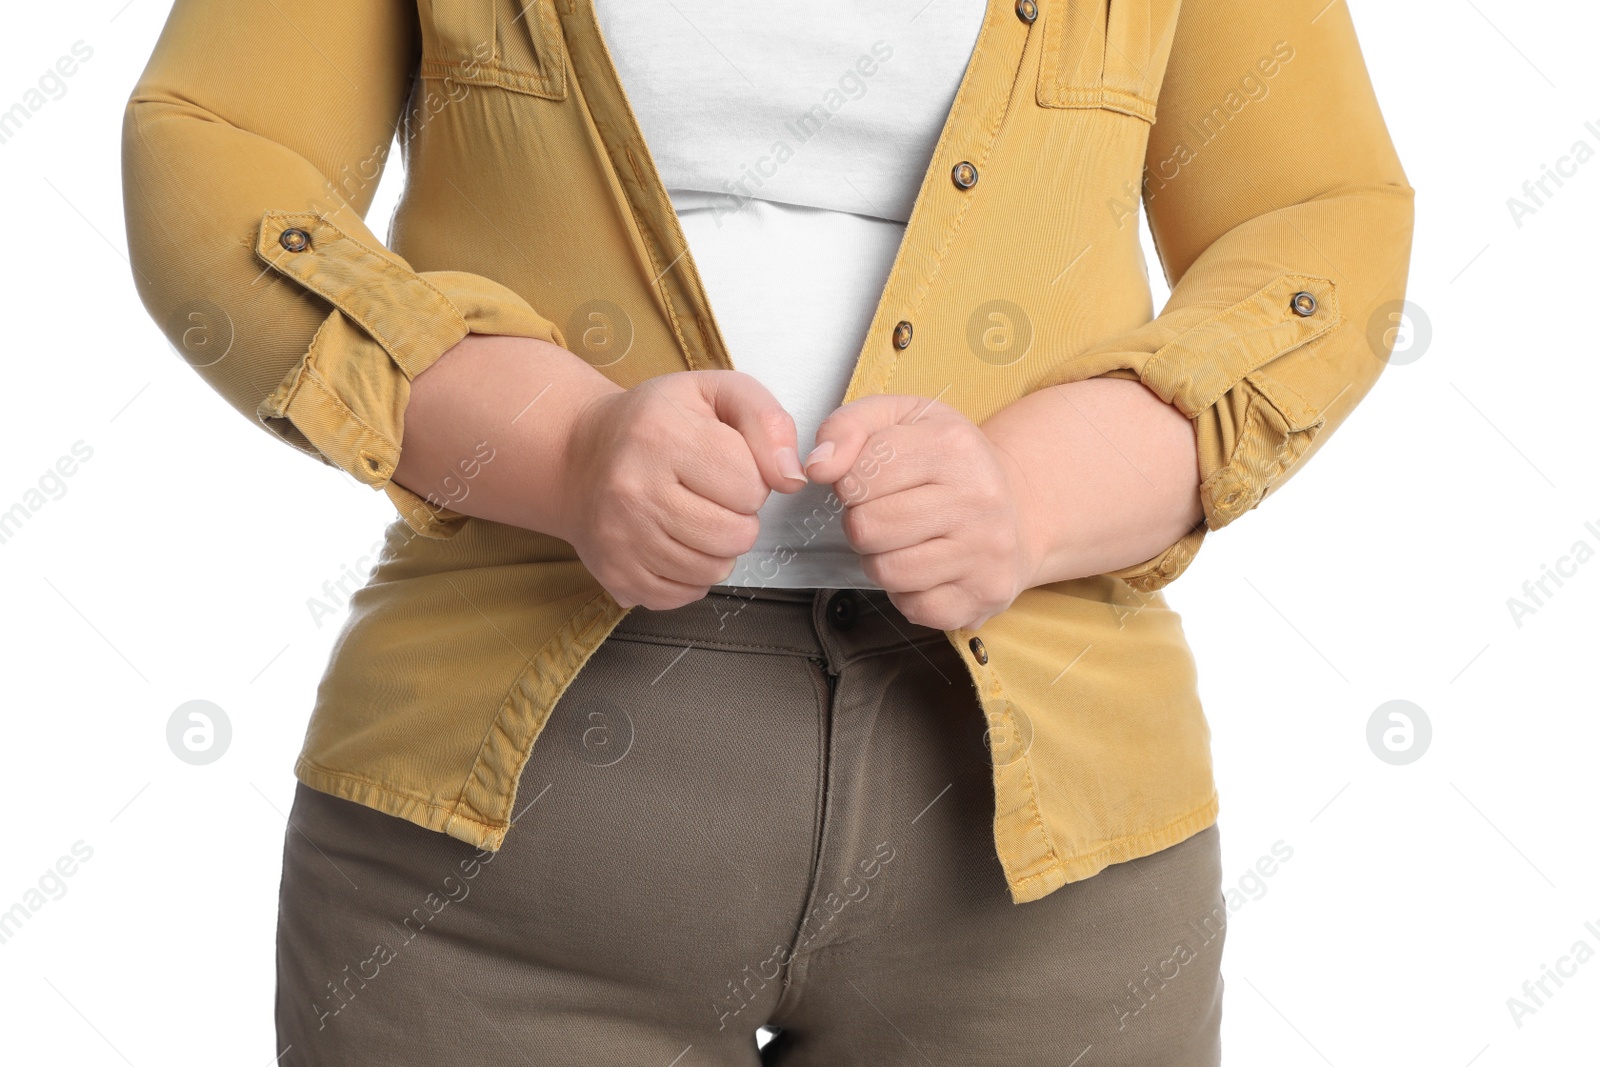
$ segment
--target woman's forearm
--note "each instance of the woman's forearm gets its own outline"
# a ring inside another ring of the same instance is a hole
[[[464,514],[562,536],[566,509],[561,474],[566,443],[578,412],[595,396],[622,390],[578,355],[556,345],[529,337],[469,334],[414,379],[405,413],[402,448],[393,479],[437,508],[447,507]]]
[[[1103,377],[1043,388],[1007,406],[980,427],[1002,456],[1015,483],[1033,563],[1031,586],[1102,573],[1146,561],[1174,543],[1202,521],[1196,439],[1192,421],[1136,380]]]

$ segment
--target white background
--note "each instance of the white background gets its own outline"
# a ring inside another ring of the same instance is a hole
[[[1226,951],[1225,1062],[1281,1065],[1594,1063],[1600,959],[1584,965],[1518,1026],[1506,1002],[1581,939],[1600,952],[1600,864],[1593,849],[1600,559],[1585,565],[1518,627],[1506,602],[1581,539],[1600,549],[1600,503],[1593,450],[1599,159],[1587,164],[1518,228],[1506,202],[1581,139],[1600,150],[1600,15],[1592,4],[1487,0],[1355,0],[1354,15],[1393,136],[1419,196],[1409,296],[1432,321],[1431,346],[1404,352],[1331,442],[1267,505],[1210,538],[1190,571],[1167,591],[1193,642],[1214,737],[1228,884],[1235,886],[1280,839],[1294,853],[1231,918]],[[80,439],[94,452],[0,553],[6,611],[3,767],[7,810],[0,859],[0,911],[19,901],[80,840],[93,854],[0,950],[0,1058],[10,1063],[267,1065],[272,1062],[273,934],[281,845],[305,717],[342,615],[314,622],[306,602],[367,551],[394,513],[384,497],[271,441],[227,407],[169,347],[136,299],[126,259],[118,174],[120,112],[168,11],[163,0],[14,6],[0,104],[9,108],[79,39],[94,55],[0,152],[8,310],[0,511],[13,505]],[[211,766],[187,766],[168,750],[164,728],[174,708],[193,698],[217,702],[234,726],[230,750]],[[1368,749],[1368,717],[1393,698],[1424,708],[1434,739],[1421,760],[1393,767]],[[403,179],[396,156],[371,219],[380,234]]]

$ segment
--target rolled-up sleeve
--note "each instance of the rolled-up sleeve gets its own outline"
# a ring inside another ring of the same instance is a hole
[[[1110,573],[1145,591],[1157,590],[1185,571],[1206,535],[1253,509],[1297,473],[1368,392],[1386,365],[1393,332],[1371,326],[1400,306],[1412,247],[1413,193],[1391,144],[1345,4],[1273,0],[1183,0],[1149,142],[1142,194],[1154,241],[1172,291],[1168,305],[1145,327],[1095,346],[1075,363],[1097,367],[1092,375],[1137,379],[1192,420],[1197,439],[1203,523],[1153,559]]]
[[[469,333],[521,335],[566,344],[558,329],[514,291],[482,275],[456,271],[417,271],[382,244],[364,222],[406,108],[418,55],[417,11],[413,0],[281,0],[265,5],[241,0],[176,0],[151,59],[127,102],[122,133],[122,177],[130,259],[141,301],[176,349],[231,406],[283,441],[387,495],[413,531],[438,539],[458,532],[467,517],[394,483],[412,380]]]

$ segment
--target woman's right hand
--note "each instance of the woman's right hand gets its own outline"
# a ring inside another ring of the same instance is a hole
[[[807,484],[800,468],[794,422],[768,390],[749,374],[721,369],[667,373],[625,390],[568,349],[535,338],[470,334],[414,379],[405,411],[402,446],[394,480],[438,506],[562,538],[572,544],[591,573],[622,605],[661,610],[693,602],[730,574],[736,557],[752,547],[759,532],[756,513],[772,489],[792,493]]]
[[[732,573],[736,558],[753,547],[760,531],[756,514],[772,490],[792,493],[804,486],[793,419],[757,379],[738,371],[716,369],[673,373],[647,380],[630,389],[595,394],[577,413],[566,441],[561,469],[561,520],[557,535],[573,544],[586,567],[622,606],[664,610],[696,601]]]

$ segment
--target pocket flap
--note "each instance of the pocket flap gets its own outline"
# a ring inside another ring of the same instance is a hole
[[[1035,100],[1042,106],[1062,108],[1102,108],[1127,114],[1154,123],[1156,103],[1175,32],[1180,0],[1050,0],[1041,4],[1042,42]]]
[[[566,57],[554,0],[530,0],[524,7],[520,0],[418,0],[423,37],[422,77],[446,79],[469,84],[492,85],[551,99],[566,98]]]

